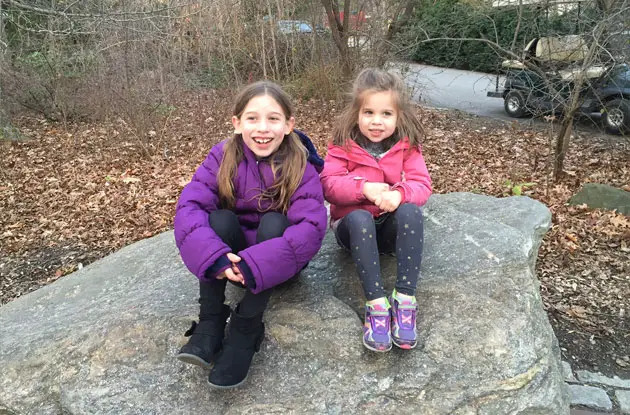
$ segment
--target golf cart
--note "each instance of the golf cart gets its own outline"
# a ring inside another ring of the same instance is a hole
[[[586,43],[579,35],[560,37],[543,37],[532,40],[525,49],[522,61],[507,60],[502,63],[502,68],[505,73],[504,89],[499,90],[499,76],[497,75],[496,90],[486,93],[491,97],[504,98],[504,110],[509,116],[517,118],[533,115],[561,113],[568,100],[576,78],[581,73],[585,76],[579,112],[586,115],[600,112],[606,132],[614,134],[630,133],[630,65],[625,63],[602,66],[592,66],[583,71],[582,62],[588,50]],[[528,61],[540,69],[539,73],[527,67]]]

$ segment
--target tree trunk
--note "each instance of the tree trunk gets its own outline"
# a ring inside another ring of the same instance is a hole
[[[270,30],[272,46],[273,60],[274,65],[273,67],[275,71],[273,78],[277,80],[280,76],[279,65],[277,53],[277,49],[274,26],[274,21],[273,17],[270,21]],[[268,16],[272,16],[271,3],[267,0],[267,10]]]
[[[606,27],[606,24],[600,24],[594,29],[592,42],[584,59],[582,64],[581,71],[579,72],[572,89],[568,105],[564,109],[564,117],[562,127],[559,132],[556,144],[553,170],[554,180],[558,180],[563,170],[563,165],[566,154],[568,148],[573,127],[574,117],[581,104],[582,98],[582,88],[585,82],[585,73],[588,67],[593,64],[597,55],[597,51],[600,46],[600,41]]]
[[[5,55],[8,50],[8,45],[6,42],[5,29],[4,31],[3,5],[1,0],[0,1],[0,77],[4,71],[5,59]],[[8,121],[5,116],[4,107],[3,109],[4,98],[2,84],[0,84],[0,140],[5,137],[3,131],[7,125]]]
[[[265,26],[263,22],[261,25],[260,23],[261,31],[261,55],[263,74],[263,79],[267,80],[268,79],[267,68],[267,58],[266,54],[265,35]]]
[[[574,119],[572,115],[571,117],[565,117],[563,120],[562,126],[558,134],[556,142],[554,163],[553,164],[553,175],[554,181],[558,181],[563,171],[564,161],[569,144],[573,126]]]
[[[340,18],[337,0],[320,0],[325,10],[331,31],[333,39],[338,50],[343,74],[346,78],[350,78],[353,72],[354,68],[348,45],[349,31],[350,6],[351,0],[344,1],[344,12],[343,21],[340,21]]]
[[[387,31],[385,38],[388,42],[392,40],[396,33],[398,33],[403,26],[408,22],[413,12],[414,7],[416,3],[414,0],[408,0],[405,2],[401,2],[398,8],[392,17],[392,22]]]
[[[4,21],[3,12],[3,5],[1,0],[0,1],[0,57],[4,55],[5,50],[7,46],[5,38]]]

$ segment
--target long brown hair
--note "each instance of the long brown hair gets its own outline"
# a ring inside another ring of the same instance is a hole
[[[398,114],[396,129],[391,137],[383,142],[388,149],[399,140],[405,137],[409,137],[410,145],[414,146],[419,144],[421,139],[424,135],[424,129],[416,113],[414,106],[408,94],[406,86],[400,77],[392,73],[376,68],[366,68],[360,72],[353,84],[349,102],[344,109],[338,119],[333,130],[333,144],[346,146],[349,138],[363,146],[367,139],[361,134],[358,125],[359,112],[367,94],[378,92],[391,91]]]
[[[291,133],[285,136],[281,145],[269,158],[274,177],[274,184],[266,189],[260,189],[259,206],[262,206],[262,201],[266,199],[272,201],[269,210],[279,210],[286,214],[289,206],[290,199],[301,181],[306,167],[307,157],[307,151],[295,133]],[[239,164],[244,157],[242,134],[235,134],[224,145],[222,162],[220,166],[217,179],[220,200],[223,207],[229,209],[234,208],[236,202],[235,198],[233,181]],[[260,96],[268,96],[272,98],[280,105],[287,120],[294,116],[290,98],[277,84],[267,81],[260,81],[246,86],[236,97],[233,109],[233,115],[240,119],[244,110],[251,99]]]

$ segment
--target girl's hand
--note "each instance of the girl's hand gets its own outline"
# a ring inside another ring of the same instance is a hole
[[[238,255],[231,253],[227,253],[227,257],[232,263],[231,268],[226,269],[224,273],[227,278],[232,281],[245,285],[244,277],[241,273],[236,264],[242,260]]]
[[[384,192],[389,191],[389,185],[385,183],[375,182],[366,182],[363,184],[362,193],[370,202],[375,203],[375,200]]]
[[[224,271],[224,274],[226,278],[234,282],[241,283],[239,284],[245,285],[244,280],[244,278],[240,272],[238,272],[238,268],[234,266],[231,268],[229,268]]]
[[[230,252],[226,254],[227,258],[234,264],[235,264],[241,261],[241,258],[237,255]]]
[[[402,193],[396,190],[386,191],[381,193],[373,203],[382,210],[386,212],[392,212],[398,208],[402,201]]]

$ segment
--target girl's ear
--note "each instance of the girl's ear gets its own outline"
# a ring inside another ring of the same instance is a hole
[[[234,127],[234,133],[236,134],[240,134],[242,133],[241,129],[240,120],[237,116],[233,116],[232,119],[232,123]]]
[[[295,119],[294,117],[290,117],[287,121],[286,125],[285,134],[286,135],[290,134],[293,130],[295,123]]]

